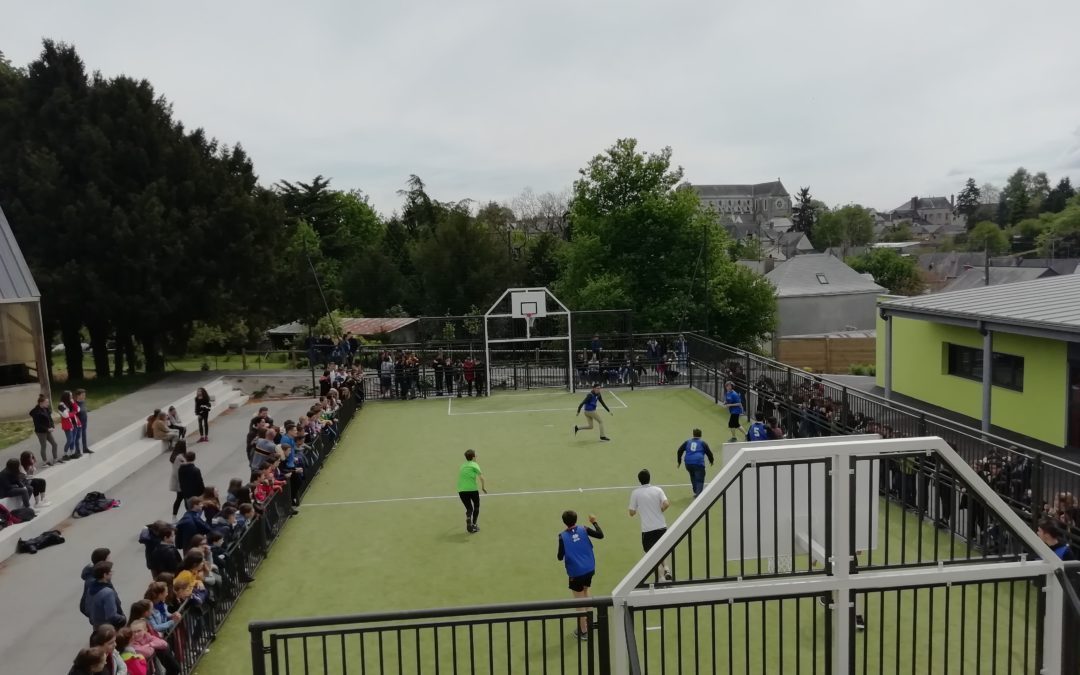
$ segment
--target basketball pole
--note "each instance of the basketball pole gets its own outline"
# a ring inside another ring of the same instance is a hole
[[[484,323],[485,367],[485,371],[486,375],[485,380],[485,395],[490,397],[491,383],[491,375],[492,375],[490,359],[490,347],[488,329],[488,317],[485,313]]]
[[[567,375],[570,393],[575,393],[574,360],[573,348],[572,313],[566,307],[567,325],[568,359],[568,366]]]

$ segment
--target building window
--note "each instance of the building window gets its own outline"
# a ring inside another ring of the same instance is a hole
[[[820,273],[817,273],[816,275],[817,281],[818,279],[819,284],[827,285],[829,283],[827,278],[824,274]]]
[[[979,348],[974,348],[948,343],[947,370],[948,374],[980,382],[982,381],[983,362],[983,351]],[[1024,357],[994,351],[992,367],[992,384],[995,386],[1022,392],[1024,376]]]

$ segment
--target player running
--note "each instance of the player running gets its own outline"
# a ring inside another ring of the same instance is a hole
[[[559,534],[559,541],[557,559],[563,561],[569,579],[568,584],[575,598],[586,598],[590,596],[591,582],[595,572],[595,558],[590,538],[603,539],[604,534],[594,515],[590,514],[588,519],[592,527],[578,526],[577,521],[578,517],[575,511],[569,510],[563,512],[561,517],[566,529]],[[582,640],[588,640],[588,625],[586,617],[582,616],[579,620],[579,627],[574,632],[574,636]]]
[[[485,482],[481,469],[475,460],[476,454],[475,450],[470,449],[463,453],[466,461],[460,466],[457,487],[459,498],[465,507],[466,515],[466,532],[475,533],[479,531],[477,523],[480,507],[480,494],[478,487],[487,493]]]
[[[724,405],[730,414],[728,426],[731,436],[730,441],[736,441],[737,439],[735,430],[743,431],[740,419],[743,412],[742,399],[739,393],[735,391],[733,383],[728,380],[725,384]]]
[[[647,553],[666,532],[666,522],[663,512],[670,508],[670,503],[661,487],[650,485],[651,475],[647,469],[643,469],[637,474],[640,485],[631,494],[628,510],[630,518],[640,514],[642,549]],[[666,567],[666,559],[662,559],[656,569],[666,581],[672,581],[671,571]]]
[[[613,414],[604,401],[600,392],[600,384],[594,384],[590,391],[579,405],[576,414],[580,414],[583,407],[585,411],[585,416],[588,421],[588,426],[579,427],[575,424],[574,429],[575,436],[579,430],[592,430],[594,420],[599,427],[600,441],[611,441],[605,434],[604,425],[602,420],[596,410],[598,403],[607,411],[609,415]]]
[[[714,465],[714,457],[707,443],[701,438],[702,434],[701,429],[694,429],[692,438],[685,441],[677,450],[677,467],[681,465],[684,461],[690,477],[693,495],[695,499],[702,491],[705,477],[705,463],[706,457],[710,465]]]

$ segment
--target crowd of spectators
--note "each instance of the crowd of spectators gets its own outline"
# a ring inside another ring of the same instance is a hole
[[[79,608],[93,629],[86,647],[77,652],[70,675],[155,674],[178,675],[185,651],[206,649],[216,630],[214,608],[221,598],[231,598],[254,579],[249,573],[239,545],[250,528],[269,528],[266,512],[275,495],[287,493],[293,496],[293,515],[309,467],[318,460],[317,449],[337,439],[338,414],[344,397],[354,395],[345,380],[321,396],[303,417],[276,423],[265,406],[251,419],[246,444],[250,476],[230,480],[226,493],[205,484],[196,456],[181,436],[186,430],[166,413],[164,420],[182,428],[169,430],[177,435],[171,447],[169,489],[174,495],[172,515],[184,512],[173,522],[158,520],[146,526],[138,537],[145,550],[147,588],[142,598],[126,608],[112,583],[113,565],[109,548],[95,548],[81,574],[82,587]],[[200,427],[200,439],[209,433]]]

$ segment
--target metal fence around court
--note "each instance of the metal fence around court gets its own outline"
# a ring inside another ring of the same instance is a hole
[[[293,509],[292,484],[286,484],[283,491],[271,497],[263,507],[263,511],[226,550],[226,564],[219,568],[221,582],[212,589],[211,601],[199,606],[190,601],[184,603],[179,610],[180,619],[164,636],[179,663],[182,675],[193,673],[199,661],[208,649],[215,635],[229,615],[247,585],[240,580],[241,571],[253,576],[291,516]],[[349,424],[359,405],[358,399],[344,402],[336,418],[337,433],[327,433],[319,437],[304,454],[305,479],[299,486],[298,500],[302,498],[311,482],[322,469],[327,458],[334,451],[337,439]]]

